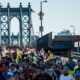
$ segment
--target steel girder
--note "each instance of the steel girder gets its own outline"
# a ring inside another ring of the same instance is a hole
[[[31,36],[32,36],[34,31],[33,30],[31,18],[31,14],[33,11],[31,8],[31,6],[29,2],[28,7],[23,8],[21,2],[19,8],[11,8],[8,2],[7,8],[2,8],[0,5],[0,34],[1,32],[0,37],[0,44],[11,45],[11,41],[12,43],[11,39],[12,40],[14,41],[14,40],[10,38],[12,38],[10,32],[10,26],[11,20],[13,17],[17,17],[19,21],[19,25],[20,23],[19,28],[19,36],[18,34],[19,38],[18,36],[20,42],[17,43],[20,43],[21,46],[24,46],[31,43]]]

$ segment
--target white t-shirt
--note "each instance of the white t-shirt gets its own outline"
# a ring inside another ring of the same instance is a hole
[[[60,79],[58,80],[75,80],[73,76],[69,75],[68,76],[64,76],[62,73],[60,76]]]

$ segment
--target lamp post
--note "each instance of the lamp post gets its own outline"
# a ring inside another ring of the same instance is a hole
[[[71,25],[72,28],[73,26],[73,35],[75,35],[75,26]]]
[[[42,22],[44,14],[42,11],[42,6],[43,2],[47,3],[46,2],[48,1],[44,0],[46,1],[42,1],[40,3],[40,11],[38,15],[40,16],[40,20],[41,24],[39,28],[39,30],[41,33],[41,38],[43,34],[43,23]]]

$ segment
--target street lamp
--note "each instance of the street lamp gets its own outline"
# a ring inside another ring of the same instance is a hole
[[[75,35],[75,26],[71,25],[72,28],[73,26],[73,35]]]
[[[43,2],[47,3],[46,2],[48,1],[44,0],[46,1],[42,1],[40,3],[40,11],[38,15],[40,16],[40,20],[41,24],[39,28],[39,30],[41,33],[41,38],[43,34],[43,23],[42,22],[44,14],[42,11],[42,6]]]

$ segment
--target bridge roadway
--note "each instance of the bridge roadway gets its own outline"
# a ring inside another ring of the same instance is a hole
[[[60,57],[61,60],[64,65],[69,59],[68,57],[62,57],[62,56],[58,56],[58,57]],[[79,57],[78,55],[74,54],[72,56],[74,61],[77,62],[77,59]],[[1,60],[1,55],[0,55],[0,60]],[[57,57],[57,56],[56,56]]]

